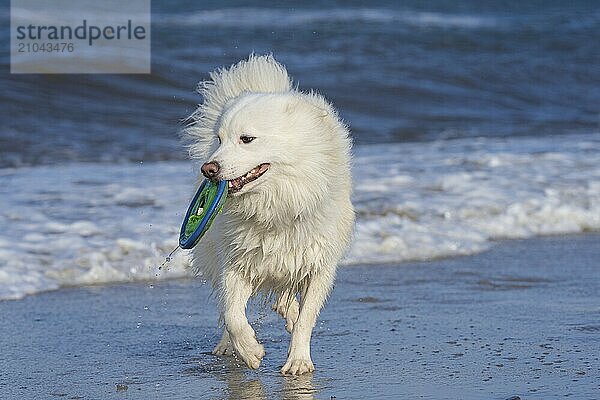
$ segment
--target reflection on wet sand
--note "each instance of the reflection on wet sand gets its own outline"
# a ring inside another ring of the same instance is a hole
[[[224,381],[227,385],[226,390],[226,398],[230,400],[240,399],[248,399],[267,400],[268,398],[265,393],[263,385],[261,381],[256,375],[249,379],[246,375],[246,367],[240,365],[238,361],[232,357],[223,357],[223,360],[227,366],[216,373],[215,376],[218,380]]]
[[[313,374],[307,374],[296,377],[281,375],[278,370],[272,371],[262,371],[258,372],[250,370],[233,357],[216,357],[209,353],[190,361],[197,366],[184,370],[185,374],[204,377],[207,373],[211,375],[217,380],[226,384],[221,398],[231,400],[265,400],[275,398],[287,400],[314,400],[318,391],[313,384]],[[265,388],[269,388],[268,392]]]
[[[313,373],[305,374],[298,377],[294,377],[282,376],[283,382],[283,387],[281,395],[281,399],[292,400],[311,400],[315,398],[314,396],[317,392],[312,382],[313,378]]]

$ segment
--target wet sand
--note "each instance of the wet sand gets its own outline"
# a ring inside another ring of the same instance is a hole
[[[231,358],[219,358],[209,354],[219,337],[214,300],[210,298],[210,288],[199,280],[182,280],[153,284],[134,284],[63,289],[13,301],[0,301],[0,398],[5,399],[372,399],[507,399],[517,395],[522,399],[598,399],[600,391],[600,235],[584,235],[501,242],[487,252],[474,256],[389,266],[349,267],[341,269],[333,295],[320,317],[313,337],[312,352],[317,372],[299,377],[282,377],[278,371],[285,360],[288,338],[283,321],[267,307],[257,302],[249,314],[267,353],[260,369],[251,372]]]

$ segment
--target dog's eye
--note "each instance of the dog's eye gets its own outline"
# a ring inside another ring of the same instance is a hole
[[[217,136],[217,138],[220,145],[222,142],[220,136]]]
[[[247,144],[251,142],[255,139],[255,137],[247,135],[243,135],[239,137],[242,143]]]

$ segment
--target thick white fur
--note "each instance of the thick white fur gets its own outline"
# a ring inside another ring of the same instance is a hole
[[[214,354],[237,354],[250,368],[258,368],[264,354],[263,346],[259,344],[245,314],[248,298],[259,293],[277,296],[274,307],[286,320],[286,328],[292,333],[287,359],[281,373],[297,375],[315,370],[310,355],[310,338],[318,315],[333,285],[337,265],[349,243],[354,221],[354,213],[350,198],[351,192],[350,158],[351,144],[347,129],[329,103],[317,93],[301,93],[293,87],[285,68],[270,56],[250,56],[249,59],[211,73],[209,81],[201,83],[199,90],[205,100],[193,115],[185,132],[190,142],[190,155],[202,162],[216,161],[222,166],[218,179],[233,179],[264,163],[272,164],[265,174],[229,197],[221,214],[193,252],[193,270],[211,281],[218,295],[221,315],[225,328],[222,339],[214,350]],[[257,137],[253,142],[245,144],[239,140],[241,134]]]

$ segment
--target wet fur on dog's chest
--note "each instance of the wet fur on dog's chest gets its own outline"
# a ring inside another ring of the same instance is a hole
[[[308,276],[314,274],[323,265],[323,253],[314,235],[306,235],[306,225],[291,223],[285,228],[271,229],[255,224],[250,220],[243,223],[236,223],[234,232],[230,231],[225,240],[229,248],[227,262],[224,268],[233,268],[241,272],[252,282],[254,287],[260,287],[264,289],[283,287],[295,287]]]

